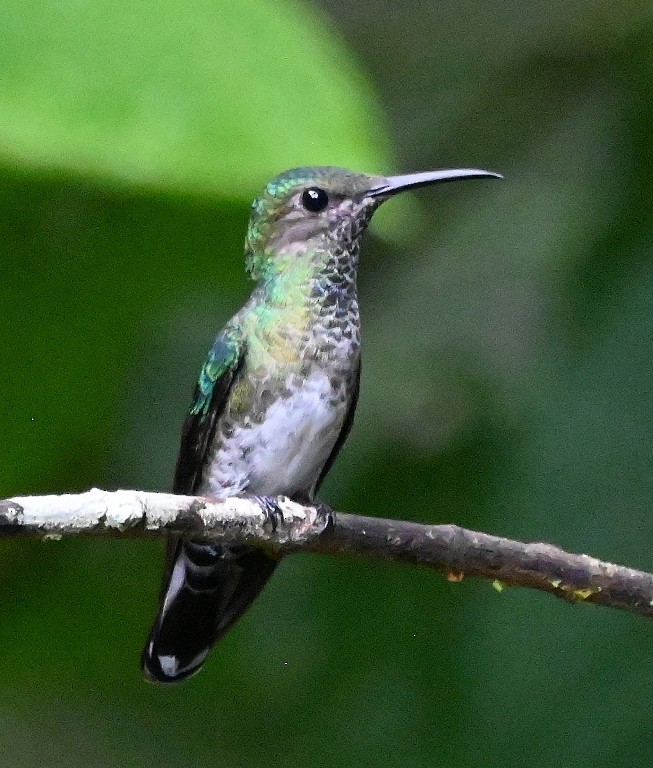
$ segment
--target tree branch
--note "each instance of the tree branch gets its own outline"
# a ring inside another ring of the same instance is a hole
[[[332,512],[326,505],[304,506],[282,497],[239,496],[217,501],[204,498],[135,491],[108,492],[94,489],[74,495],[21,497],[0,501],[0,536],[28,535],[56,539],[70,535],[91,535],[145,537],[174,532],[208,539],[261,545],[283,556],[298,550],[332,554],[348,553],[379,557],[428,566],[446,572],[450,580],[459,581],[464,574],[492,579],[499,590],[510,584],[542,590],[567,600],[594,603],[626,610],[646,616],[653,616],[653,574],[601,561],[587,555],[572,554],[546,543],[525,543],[464,529],[454,525],[430,525]]]

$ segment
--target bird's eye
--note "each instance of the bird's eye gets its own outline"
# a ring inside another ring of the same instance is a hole
[[[315,187],[311,187],[304,190],[301,197],[301,201],[304,208],[311,212],[316,213],[323,211],[327,207],[329,200],[327,193],[323,189]]]

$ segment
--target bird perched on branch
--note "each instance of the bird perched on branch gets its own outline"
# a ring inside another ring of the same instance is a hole
[[[247,270],[257,284],[247,304],[220,331],[201,371],[183,433],[172,491],[219,498],[244,492],[268,496],[285,495],[301,503],[310,503],[349,433],[358,396],[360,376],[360,323],[357,290],[357,276],[361,236],[378,206],[398,192],[447,181],[500,176],[478,169],[440,170],[390,177],[366,175],[331,167],[309,167],[287,171],[271,181],[253,204],[245,245]],[[174,536],[168,541],[168,560],[158,615],[142,657],[145,676],[157,682],[178,682],[197,672],[212,646],[250,605],[274,571],[278,561],[267,551],[248,545],[215,544]]]

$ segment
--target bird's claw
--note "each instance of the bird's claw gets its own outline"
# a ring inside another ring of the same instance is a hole
[[[269,527],[274,535],[280,525],[284,523],[285,519],[282,510],[276,502],[273,497],[263,496],[257,496],[257,499],[265,517],[264,527]]]

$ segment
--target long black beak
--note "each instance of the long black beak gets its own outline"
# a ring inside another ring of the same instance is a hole
[[[488,178],[503,178],[502,174],[480,169],[443,169],[388,177],[378,186],[368,191],[369,197],[384,196],[389,196],[398,192],[438,183],[465,179]]]

